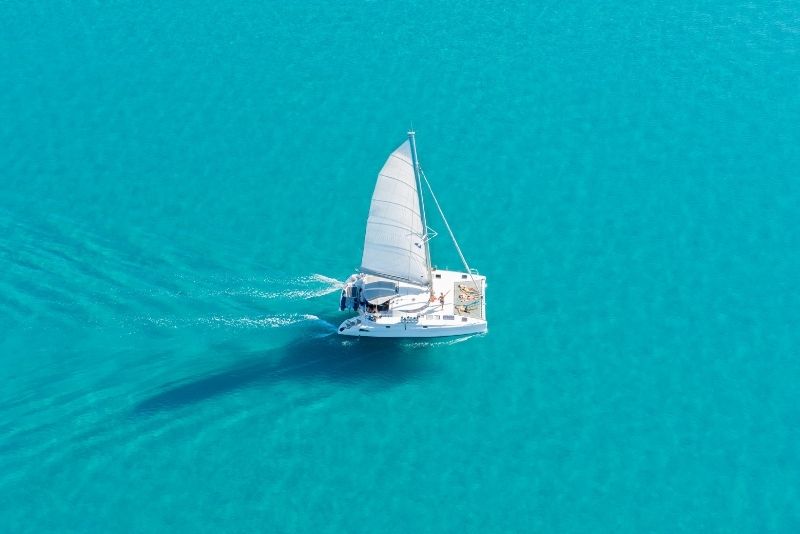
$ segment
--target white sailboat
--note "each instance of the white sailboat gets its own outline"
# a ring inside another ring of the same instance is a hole
[[[378,176],[371,202],[360,270],[345,281],[340,298],[340,311],[353,310],[358,314],[344,321],[337,330],[340,335],[367,337],[430,337],[453,336],[486,332],[485,298],[486,278],[468,265],[433,192],[418,163],[414,131],[408,131],[408,138],[389,156]],[[429,240],[437,234],[427,227],[422,184],[424,180],[464,266],[464,271],[442,270],[432,267]]]

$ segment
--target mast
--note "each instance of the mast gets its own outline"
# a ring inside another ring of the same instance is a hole
[[[420,174],[420,169],[417,154],[415,140],[415,132],[412,130],[408,130],[408,137],[410,144],[412,160],[412,166],[417,184],[417,188],[420,205],[423,230],[422,238],[424,243],[426,255],[428,278],[428,285],[432,288],[432,269],[430,252],[428,234],[428,229],[425,210],[423,194],[422,181]]]

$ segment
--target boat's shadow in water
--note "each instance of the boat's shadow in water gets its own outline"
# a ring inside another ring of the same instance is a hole
[[[336,335],[297,341],[278,348],[259,352],[233,351],[238,363],[209,374],[164,384],[158,391],[136,404],[133,411],[139,415],[151,414],[197,403],[244,388],[268,385],[283,381],[323,381],[346,384],[362,384],[373,387],[390,387],[435,372],[436,368],[429,346],[393,340],[360,340],[344,341]]]

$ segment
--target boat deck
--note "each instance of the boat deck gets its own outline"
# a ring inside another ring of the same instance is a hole
[[[390,309],[380,311],[361,308],[357,317],[352,317],[341,324],[338,330],[339,334],[350,336],[383,337],[434,337],[460,335],[486,332],[485,299],[486,277],[456,271],[432,270],[432,297],[426,288],[402,283],[396,286],[397,297],[390,299]]]
[[[452,313],[453,315],[478,319],[484,319],[485,287],[485,277],[480,275],[471,276],[465,273],[455,271],[433,270],[432,273],[434,297],[439,298],[440,295],[444,295],[444,305],[440,308],[443,313]]]

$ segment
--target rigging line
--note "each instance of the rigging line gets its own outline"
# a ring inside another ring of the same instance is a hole
[[[414,171],[415,179],[415,184],[418,189],[417,195],[419,202],[421,217],[423,237],[423,243],[425,247],[426,259],[426,266],[428,274],[428,284],[432,289],[433,285],[431,269],[432,270],[431,262],[429,241],[427,233],[428,231],[427,219],[425,209],[424,197],[422,189],[422,181],[420,177],[421,169],[417,155],[415,138],[413,129],[409,131],[409,142],[412,159],[412,167]]]
[[[420,166],[419,170],[421,175],[424,179],[433,200],[449,234],[453,242],[457,252],[476,289],[480,288],[474,278],[472,271],[468,265],[466,260],[451,229],[442,209],[422,168]]]

